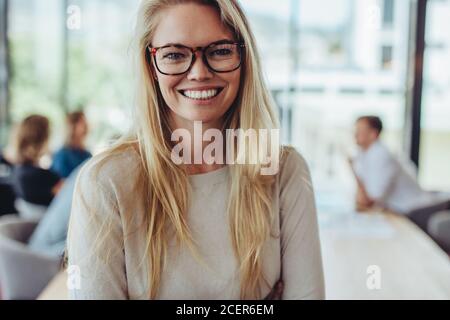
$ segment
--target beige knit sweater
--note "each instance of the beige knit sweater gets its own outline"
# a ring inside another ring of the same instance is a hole
[[[70,289],[70,298],[75,299],[146,299],[148,290],[147,263],[141,263],[146,248],[145,229],[141,220],[145,213],[143,204],[136,196],[139,157],[135,150],[130,148],[120,154],[111,157],[100,167],[95,157],[82,168],[75,190],[70,221],[68,243],[69,265],[78,265],[81,277],[80,288]],[[187,218],[189,227],[199,248],[202,257],[209,268],[198,263],[187,248],[175,251],[175,243],[169,244],[167,265],[161,275],[161,283],[158,299],[239,299],[240,280],[237,273],[238,267],[232,250],[226,206],[229,192],[229,166],[211,172],[190,176],[189,180],[193,190],[190,207]],[[314,195],[308,168],[303,158],[295,151],[291,150],[281,164],[274,188],[273,207],[275,218],[273,225],[273,234],[280,234],[278,238],[272,237],[267,241],[263,254],[263,272],[272,287],[281,277],[284,282],[283,299],[324,299],[324,282]],[[93,251],[94,245],[101,242],[100,251],[109,259],[99,258]],[[272,288],[264,285],[261,298],[265,297]]]

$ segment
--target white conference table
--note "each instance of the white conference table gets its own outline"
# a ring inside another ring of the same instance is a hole
[[[450,258],[444,251],[419,228],[405,217],[389,213],[356,213],[333,216],[319,215],[323,259],[327,299],[441,299],[450,300]],[[380,276],[380,282],[373,281],[376,273]]]
[[[373,213],[325,214],[319,214],[319,220],[327,299],[441,299],[450,300],[450,260],[448,255],[444,252],[424,233],[406,218],[388,213]],[[66,274],[61,272],[50,283],[38,298],[42,300],[67,299],[66,283],[67,279]]]

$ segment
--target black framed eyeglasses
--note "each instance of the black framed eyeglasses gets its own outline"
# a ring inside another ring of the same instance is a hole
[[[170,44],[160,47],[147,47],[152,57],[153,56],[155,65],[158,71],[165,75],[180,75],[189,71],[195,62],[196,58],[196,51],[202,52],[202,59],[205,64],[212,72],[223,73],[235,71],[241,66],[243,53],[244,44],[240,42],[234,42],[226,40],[222,40],[208,45],[209,46],[192,48],[179,44]]]

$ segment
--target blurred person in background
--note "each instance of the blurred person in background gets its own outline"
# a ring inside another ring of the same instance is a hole
[[[64,146],[54,154],[51,170],[63,178],[67,178],[75,168],[79,166],[84,161],[92,156],[90,152],[86,150],[85,143],[86,137],[88,133],[88,124],[85,115],[82,111],[68,113],[66,120],[67,124],[67,136]]]
[[[429,192],[422,189],[415,178],[388,149],[379,139],[383,128],[382,120],[376,116],[363,116],[357,119],[355,129],[355,141],[359,148],[358,154],[350,162],[357,184],[356,206],[360,210],[366,210],[375,207],[380,207],[400,214],[404,214],[426,232],[429,218],[438,211],[450,208],[450,199],[448,195]]]
[[[13,185],[17,196],[27,202],[39,205],[48,206],[56,193],[57,193],[62,184],[61,178],[55,173],[39,166],[39,161],[46,152],[49,138],[49,121],[46,117],[38,115],[31,115],[24,119],[20,124],[14,137],[15,166],[13,170]]]

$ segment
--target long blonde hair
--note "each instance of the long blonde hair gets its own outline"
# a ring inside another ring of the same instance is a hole
[[[137,149],[140,156],[143,181],[140,185],[141,199],[146,199],[146,255],[149,265],[149,298],[153,299],[157,297],[166,260],[167,244],[169,240],[168,227],[173,229],[178,244],[186,244],[197,257],[197,247],[188,226],[186,217],[189,206],[190,190],[187,171],[170,160],[171,150],[169,118],[168,108],[153,76],[147,49],[150,44],[157,26],[159,14],[168,7],[182,3],[191,2],[212,6],[219,12],[222,22],[234,33],[237,40],[245,42],[245,53],[243,59],[240,88],[236,99],[226,114],[224,128],[235,129],[278,129],[278,120],[273,108],[274,104],[269,92],[266,87],[261,73],[259,57],[256,50],[255,40],[243,11],[235,0],[143,0],[139,9],[136,28],[137,52],[137,83],[135,119],[135,125],[131,133],[119,141],[104,154],[104,159],[132,145]],[[264,245],[270,236],[273,218],[272,205],[272,194],[273,176],[261,176],[260,171],[262,164],[259,162],[255,164],[237,165],[230,166],[230,187],[228,207],[232,244],[235,255],[238,262],[241,286],[240,291],[240,299],[261,299],[261,280],[268,285],[262,270],[262,254]],[[177,186],[176,193],[173,186]]]

